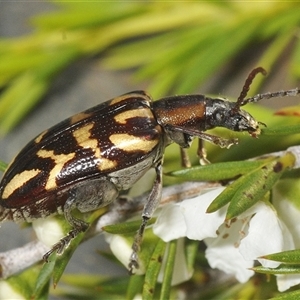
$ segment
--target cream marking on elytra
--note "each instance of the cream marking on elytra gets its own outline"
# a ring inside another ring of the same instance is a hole
[[[116,161],[101,157],[102,158],[97,159],[98,170],[103,171],[111,169],[117,166],[117,162]]]
[[[126,124],[128,119],[133,118],[139,117],[144,118],[148,118],[153,119],[153,115],[149,109],[141,108],[140,109],[136,109],[128,111],[125,111],[119,114],[114,117],[115,121],[120,124]]]
[[[34,140],[36,144],[40,143],[40,142],[44,136],[48,131],[49,130],[47,130],[43,131],[40,135],[39,133],[39,136],[36,137],[35,140]]]
[[[78,145],[83,148],[88,148],[93,150],[95,154],[96,157],[100,157],[100,150],[98,146],[98,142],[97,139],[91,138],[91,134],[90,130],[94,127],[94,123],[90,123],[76,130],[72,133]]]
[[[111,134],[109,138],[112,143],[118,148],[128,152],[137,151],[135,150],[143,151],[146,153],[151,151],[159,142],[160,141],[156,139],[154,140],[148,140],[132,135],[124,133],[122,134]]]
[[[50,151],[46,150],[39,150],[36,155],[42,158],[50,158],[55,162],[55,166],[54,167],[49,173],[49,177],[45,186],[45,190],[50,190],[55,188],[57,187],[56,178],[57,174],[59,174],[64,166],[67,162],[74,158],[75,154],[76,153],[62,154],[55,155],[53,150]]]
[[[3,200],[8,198],[11,194],[25,184],[27,184],[29,180],[30,180],[36,176],[42,171],[38,169],[33,169],[31,170],[26,170],[20,173],[15,175],[5,187],[3,192],[2,194],[2,198]]]
[[[126,95],[122,95],[124,96],[120,96],[111,100],[109,105],[112,106],[110,105],[114,105],[128,99],[128,96]]]
[[[125,100],[128,100],[128,94],[126,94],[121,96],[120,96],[111,100],[110,105],[113,105],[121,102]],[[131,93],[130,96],[130,98],[135,98],[135,97],[139,99],[141,98],[141,94],[135,93]],[[145,95],[143,95],[144,100],[148,102],[152,98],[147,94]]]
[[[98,167],[99,170],[102,171],[106,170],[111,169],[117,165],[117,162],[113,160],[108,159],[101,156],[101,151],[99,147],[98,146],[98,140],[93,138],[91,138],[91,134],[90,130],[93,128],[94,124],[89,124],[85,126],[78,129],[73,132],[73,135],[77,142],[79,146],[83,148],[87,148],[91,149],[94,153]]]
[[[72,125],[76,123],[93,115],[93,113],[87,113],[81,112],[83,113],[79,113],[71,117],[70,118],[70,125]]]
[[[128,95],[122,95],[124,96],[120,96],[111,100],[110,102],[110,106],[121,102],[128,99]]]

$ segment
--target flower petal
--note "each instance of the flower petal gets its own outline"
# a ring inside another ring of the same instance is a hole
[[[153,227],[153,231],[155,235],[159,236],[163,241],[168,242],[172,240],[180,238],[185,236],[186,232],[186,226],[185,221],[181,212],[178,204],[171,203],[163,207]]]
[[[283,292],[290,288],[300,283],[300,274],[291,274],[287,275],[276,275],[278,290],[281,292]]]
[[[226,208],[223,208],[216,212],[212,213],[206,213],[206,210],[209,205],[224,189],[224,187],[209,189],[207,192],[191,199],[187,199],[177,204],[170,204],[163,207],[153,227],[153,232],[166,242],[179,238],[187,236],[188,238],[196,240],[201,240],[207,237],[215,237],[217,236],[216,232],[218,228],[224,221]]]
[[[292,236],[295,246],[284,250],[288,250],[300,248],[300,225],[299,221],[300,217],[300,212],[298,208],[287,198],[287,194],[281,191],[281,190],[277,185],[273,190],[273,205],[277,210],[279,217],[283,220],[285,224]],[[278,290],[282,292],[300,283],[300,275],[296,274],[292,274],[288,275],[276,275]]]
[[[278,218],[274,209],[263,202],[258,202],[252,209],[256,211],[255,215],[251,218],[248,233],[241,241],[239,249],[243,257],[247,260],[253,260],[260,256],[272,253],[280,252],[286,250],[292,249],[294,246],[293,240],[291,235],[284,223]],[[268,260],[258,259],[263,266],[273,268],[277,267],[280,263]]]
[[[229,226],[224,224],[220,226],[219,230],[219,234],[217,238],[209,238],[204,240],[208,247],[205,255],[209,263],[212,268],[217,268],[223,271],[228,274],[234,275],[238,281],[243,283],[247,281],[254,273],[254,271],[248,269],[253,267],[254,260],[245,260],[239,251],[238,247],[240,242],[241,236],[242,238],[240,231],[243,226],[244,222],[241,220],[236,220]]]
[[[208,237],[217,237],[217,230],[222,223],[223,223],[225,218],[226,208],[222,208],[214,213],[206,213],[207,208],[214,199],[226,188],[220,187],[209,191],[204,194],[194,198],[183,201],[179,206],[185,221],[186,227],[186,236],[191,239],[196,240],[202,240]]]
[[[65,235],[63,231],[62,224],[62,223],[53,216],[50,216],[46,218],[41,218],[33,221],[32,224],[34,230],[36,234],[38,239],[43,243],[48,246],[51,247],[61,239]]]
[[[295,248],[300,248],[300,210],[290,201],[283,196],[285,195],[281,195],[280,191],[275,187],[273,191],[273,204],[276,209],[281,220],[284,222],[291,233],[293,237],[295,245]]]
[[[13,285],[12,285],[7,282],[3,281],[1,281],[0,284],[0,299],[2,300],[13,299],[17,300],[18,299],[25,299],[27,298],[20,293],[14,290]]]

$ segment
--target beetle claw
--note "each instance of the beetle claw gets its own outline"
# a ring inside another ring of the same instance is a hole
[[[135,274],[134,273],[133,269],[137,269],[139,268],[138,255],[136,251],[133,251],[131,255],[129,265],[128,263],[129,273],[131,275]]]

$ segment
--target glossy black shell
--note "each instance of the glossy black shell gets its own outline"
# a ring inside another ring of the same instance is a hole
[[[161,129],[152,113],[151,106],[151,98],[142,91],[136,91],[113,99],[85,111],[65,120],[44,132],[28,143],[9,166],[2,179],[0,186],[0,219],[15,219],[8,210],[26,210],[26,207],[31,207],[29,211],[33,218],[42,217],[41,210],[44,215],[54,213],[67,200],[66,191],[79,182],[101,177],[133,165],[149,156],[155,151],[161,140]],[[117,145],[112,140],[112,134],[117,138]],[[6,216],[1,212],[6,209]],[[26,220],[32,217],[26,215]],[[117,118],[121,116],[122,122]]]

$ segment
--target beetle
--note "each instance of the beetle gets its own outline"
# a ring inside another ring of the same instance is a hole
[[[5,220],[22,221],[31,221],[54,214],[63,214],[73,229],[57,243],[43,256],[46,261],[53,252],[61,254],[75,236],[87,230],[89,224],[73,216],[72,211],[76,208],[83,213],[108,205],[118,197],[120,191],[127,190],[152,167],[156,170],[156,176],[151,191],[142,213],[142,221],[134,240],[129,266],[130,271],[138,267],[138,254],[144,230],[160,201],[162,189],[162,164],[165,147],[174,142],[182,148],[189,147],[194,136],[226,148],[237,143],[236,139],[229,140],[205,133],[206,130],[218,127],[224,127],[234,131],[245,131],[255,138],[260,134],[260,124],[250,114],[240,108],[250,102],[256,102],[263,99],[281,96],[298,95],[299,89],[257,95],[251,98],[245,99],[253,78],[259,73],[265,74],[265,70],[259,67],[255,69],[249,74],[242,91],[236,102],[230,102],[221,98],[212,99],[203,95],[186,95],[166,97],[154,102],[145,91],[137,91],[128,93],[103,103],[71,117],[41,133],[26,145],[9,165],[0,183],[0,222]]]

